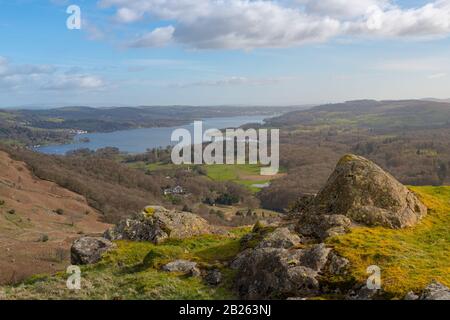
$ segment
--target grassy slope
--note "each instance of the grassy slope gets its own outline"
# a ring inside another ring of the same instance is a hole
[[[67,276],[63,273],[52,276],[36,276],[19,286],[0,289],[0,298],[17,299],[200,299],[230,299],[237,298],[232,294],[231,285],[232,271],[223,266],[223,262],[232,259],[240,250],[239,240],[250,229],[240,228],[233,231],[228,236],[212,235],[202,236],[186,240],[171,240],[162,245],[157,246],[150,243],[135,243],[123,241],[118,242],[118,249],[106,255],[98,265],[82,267],[82,289],[78,291],[71,291],[67,289],[65,284]],[[160,271],[160,266],[176,259],[186,259],[197,262],[204,268],[220,268],[226,278],[222,285],[215,287],[209,286],[199,279]]]
[[[450,286],[450,187],[415,187],[411,190],[416,192],[429,209],[429,214],[420,224],[413,228],[405,230],[393,230],[381,228],[359,228],[354,230],[349,234],[335,238],[329,241],[340,254],[348,258],[351,262],[353,275],[358,281],[365,282],[368,277],[366,273],[366,268],[371,265],[376,265],[381,268],[382,284],[383,288],[390,296],[399,298],[409,291],[420,291],[433,280],[437,280],[448,286]]]
[[[171,241],[159,246],[147,243],[118,242],[118,249],[107,255],[100,264],[83,268],[83,289],[78,292],[68,291],[65,286],[65,275],[35,277],[24,284],[17,287],[0,288],[0,297],[16,298],[70,298],[93,299],[220,299],[235,298],[231,289],[233,272],[225,267],[221,262],[231,260],[240,250],[239,240],[250,229],[236,229],[228,236],[209,235],[186,240]],[[420,224],[413,228],[404,230],[393,230],[381,228],[355,228],[352,233],[331,239],[329,243],[342,255],[348,258],[353,265],[351,278],[364,283],[367,279],[366,268],[374,264],[380,266],[382,271],[382,285],[388,296],[400,298],[409,291],[419,291],[434,279],[450,287],[450,255],[448,254],[450,246],[450,187],[414,187],[413,189],[430,209],[429,214]],[[196,278],[190,278],[158,271],[161,265],[178,258],[182,258],[192,260],[207,268],[219,267],[223,272],[226,279],[222,285],[216,288],[207,285]]]

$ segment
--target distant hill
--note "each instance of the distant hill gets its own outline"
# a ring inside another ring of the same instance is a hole
[[[306,108],[302,106],[274,107],[255,106],[251,107],[234,107],[230,106],[212,107],[179,106],[149,107],[124,107],[96,108],[81,106],[66,107],[50,109],[16,110],[0,109],[0,140],[18,143],[29,146],[52,143],[63,143],[71,140],[77,130],[92,132],[108,132],[138,128],[165,127],[183,125],[198,120],[215,117],[225,117],[263,115],[271,116],[277,114]]]
[[[296,111],[290,112],[269,120],[270,125],[279,126],[287,126],[299,124],[304,125],[337,125],[369,128],[379,130],[399,129],[436,128],[448,125],[450,120],[450,103],[444,102],[417,100],[384,101],[366,100],[361,100],[359,101],[351,101],[343,103],[323,105],[307,110]]]
[[[439,102],[443,102],[450,103],[450,99],[445,99],[429,98],[425,98],[420,100],[423,100],[428,101]]]
[[[286,203],[292,203],[302,193],[317,193],[333,169],[334,164],[345,153],[353,153],[367,158],[379,164],[405,185],[432,185],[437,186],[450,184],[450,103],[419,100],[384,101],[360,100],[318,106],[310,109],[290,112],[268,120],[267,127],[280,128],[280,163],[288,172],[287,176],[272,183],[270,187],[263,190],[259,195],[264,207],[274,210],[286,209]]]

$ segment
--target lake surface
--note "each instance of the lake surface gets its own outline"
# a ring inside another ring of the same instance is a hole
[[[171,142],[171,136],[173,131],[180,128],[184,128],[193,133],[194,126],[192,122],[190,125],[174,127],[145,128],[111,132],[109,133],[97,133],[81,134],[76,136],[73,143],[62,145],[41,146],[34,150],[48,154],[55,154],[62,155],[69,151],[85,148],[95,150],[106,147],[118,147],[122,152],[135,153],[144,153],[148,148],[164,147],[177,144],[177,142]],[[203,119],[203,132],[209,129],[215,129],[236,128],[248,123],[263,123],[265,119],[270,118],[270,115],[257,115],[255,116],[248,116],[213,118]],[[89,142],[81,142],[80,139],[89,139]]]

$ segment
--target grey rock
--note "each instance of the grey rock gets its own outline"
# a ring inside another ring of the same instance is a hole
[[[364,286],[360,288],[355,291],[351,292],[347,295],[347,300],[374,300],[380,297],[380,290],[370,289],[365,285]]]
[[[304,194],[300,196],[290,208],[289,213],[294,214],[294,215],[300,213],[304,212],[309,206],[312,202],[316,196],[316,194]]]
[[[418,300],[419,298],[419,296],[415,294],[415,293],[411,291],[412,292],[408,292],[405,297],[404,300]]]
[[[341,159],[324,187],[309,205],[299,222],[299,231],[312,234],[322,239],[332,234],[340,233],[346,230],[349,221],[341,217],[345,217],[353,223],[369,226],[379,226],[396,229],[414,226],[427,214],[427,208],[411,191],[374,163],[362,157],[353,155],[346,155]],[[341,216],[333,220],[332,216]]]
[[[116,226],[105,232],[104,237],[111,240],[149,241],[158,244],[169,238],[182,239],[192,237],[198,235],[212,233],[216,231],[214,227],[210,226],[206,220],[194,214],[187,212],[171,211],[159,206],[149,206],[142,212],[129,219],[122,220]]]
[[[242,299],[263,299],[297,297],[302,296],[306,297],[314,295],[318,293],[320,288],[318,278],[320,270],[326,262],[326,254],[329,250],[320,245],[307,249],[292,249],[288,250],[283,248],[259,248],[253,250],[249,249],[240,254],[231,265],[237,270],[235,282],[236,288]]]
[[[94,264],[100,261],[104,253],[116,247],[116,245],[110,241],[106,239],[102,238],[90,237],[84,237],[77,240],[75,240],[71,248],[71,263],[75,265],[81,265]]]
[[[426,287],[420,297],[420,300],[450,300],[450,289],[442,284],[438,282],[435,281]]]
[[[352,225],[352,221],[347,217],[343,215],[319,215],[311,213],[304,213],[299,216],[299,222],[297,230],[304,236],[310,236],[318,238],[323,240],[331,236],[339,235],[347,233]]]
[[[330,253],[331,249],[326,247],[324,243],[315,245],[307,249],[301,251],[300,260],[301,265],[309,268],[318,272],[320,272],[327,262],[329,253]]]
[[[268,247],[277,248],[283,248],[287,249],[295,246],[301,243],[300,237],[296,234],[292,232],[287,228],[283,227],[277,229],[273,232],[267,235],[259,244],[256,248],[270,248]]]
[[[237,255],[234,259],[230,264],[230,268],[234,270],[237,270],[243,268],[244,264],[247,263],[247,259],[253,250],[254,249],[247,249],[243,251],[238,255]]]
[[[329,253],[328,260],[328,272],[333,275],[343,275],[347,274],[350,264],[349,260],[340,256],[336,253],[333,251]]]
[[[197,263],[185,260],[178,260],[171,262],[163,266],[162,269],[163,270],[167,272],[173,272],[186,274],[192,276],[200,276],[200,271],[197,267]]]
[[[221,272],[219,270],[215,269],[208,272],[204,278],[205,282],[209,284],[215,286],[221,283],[223,277]]]

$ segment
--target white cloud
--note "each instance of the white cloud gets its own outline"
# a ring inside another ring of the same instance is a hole
[[[65,74],[63,75],[59,75],[49,80],[47,83],[43,84],[41,88],[47,90],[81,90],[86,89],[90,90],[95,89],[102,89],[105,85],[104,81],[100,78],[96,76],[90,75],[69,75]]]
[[[164,46],[168,44],[172,41],[173,34],[176,29],[172,26],[157,28],[150,32],[144,35],[138,39],[133,41],[130,45],[132,47],[160,47]]]
[[[113,6],[118,8],[116,18],[126,23],[143,19],[145,15],[149,17],[177,22],[172,26],[156,29],[137,40],[131,46],[149,46],[162,45],[166,41],[173,40],[193,48],[212,48],[245,49],[264,47],[285,47],[297,44],[323,41],[338,34],[340,27],[340,21],[327,17],[312,17],[296,9],[282,6],[276,2],[256,0],[257,1],[225,0],[221,1],[201,0],[102,0],[101,4],[105,7]],[[126,11],[126,15],[119,13]]]
[[[265,47],[290,47],[309,43],[324,42],[337,37],[364,37],[430,39],[449,36],[450,32],[450,0],[435,0],[423,6],[415,8],[402,8],[392,0],[290,0],[280,1],[256,0],[100,0],[101,7],[116,9],[116,20],[123,23],[131,23],[146,19],[165,22],[171,26],[158,28],[131,42],[132,47],[149,47],[162,46],[173,41],[192,48],[209,49],[249,49]]]
[[[346,30],[349,34],[353,34],[365,36],[377,36],[387,38],[431,39],[441,37],[447,37],[450,33],[450,0],[438,0],[418,8],[404,9],[395,6],[385,10],[378,7],[373,7],[360,22],[347,23]]]
[[[142,14],[142,13],[135,10],[133,10],[129,8],[123,7],[118,10],[117,13],[116,17],[119,22],[128,23],[134,22],[141,19],[143,15]]]
[[[64,72],[56,67],[51,65],[46,65],[14,64],[10,62],[5,58],[0,55],[0,89],[14,90],[25,89],[66,90],[86,90],[99,89],[105,86],[105,82],[98,76],[86,74],[80,74],[76,72]]]
[[[296,2],[300,4],[305,6],[306,11],[312,14],[323,15],[327,15],[338,18],[352,18],[365,15],[370,8],[377,7],[387,9],[390,5],[390,0],[296,0]]]

